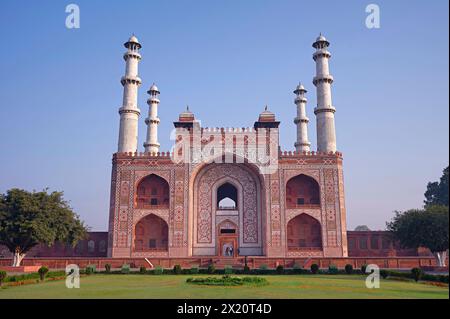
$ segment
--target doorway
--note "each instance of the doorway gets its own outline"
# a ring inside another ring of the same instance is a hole
[[[221,257],[227,257],[232,258],[238,256],[238,237],[237,226],[232,222],[227,220],[221,223],[218,227],[218,233],[217,244],[218,242],[217,251],[217,255]]]

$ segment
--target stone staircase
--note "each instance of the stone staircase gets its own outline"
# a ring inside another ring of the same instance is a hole
[[[231,266],[232,268],[239,269],[243,268],[244,266],[243,258],[223,257],[225,258],[214,258],[213,262],[214,262],[215,267],[219,269],[222,269],[226,267],[230,267]]]

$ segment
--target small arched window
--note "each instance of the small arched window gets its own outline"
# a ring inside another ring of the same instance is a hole
[[[95,242],[93,240],[89,240],[88,243],[88,252],[91,253],[95,252]]]
[[[236,187],[229,183],[226,183],[222,185],[217,189],[217,208],[220,209],[236,209],[237,207],[237,191]]]
[[[105,240],[101,240],[99,243],[99,252],[106,252],[106,242]]]

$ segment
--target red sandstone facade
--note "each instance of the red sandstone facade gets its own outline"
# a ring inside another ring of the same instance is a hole
[[[175,124],[177,144],[173,153],[116,153],[113,157],[108,248],[108,256],[116,258],[157,257],[251,256],[286,257],[316,256],[321,257],[344,257],[348,256],[343,180],[342,153],[280,152],[278,144],[278,123],[273,114],[265,110],[253,128],[235,129],[209,129],[200,127],[192,114],[183,113]],[[178,161],[195,152],[195,138],[198,138],[200,152],[204,152],[209,147],[221,155],[211,155],[211,161]],[[272,162],[270,168],[250,159],[252,150],[261,146]]]

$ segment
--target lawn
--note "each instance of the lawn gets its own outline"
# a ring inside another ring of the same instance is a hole
[[[220,299],[229,298],[367,298],[449,298],[449,292],[448,287],[439,287],[427,284],[386,279],[381,281],[379,289],[366,289],[365,284],[365,277],[358,275],[276,275],[263,276],[269,281],[269,285],[260,287],[244,286],[233,287],[201,286],[186,283],[186,279],[194,276],[184,275],[141,275],[137,274],[119,275],[111,275],[97,274],[81,278],[81,287],[77,289],[66,289],[64,280],[43,282],[45,283],[0,288],[0,299],[9,298],[19,299],[24,298],[184,298],[216,298]],[[205,275],[195,275],[195,277],[205,277]]]

